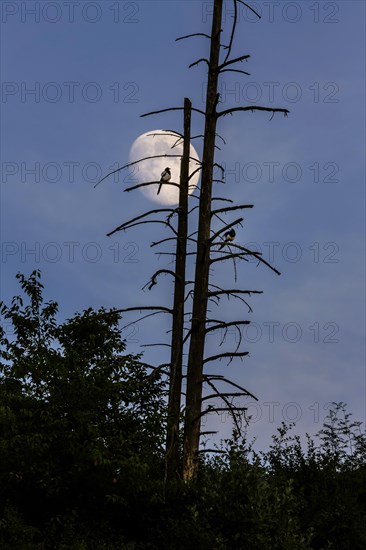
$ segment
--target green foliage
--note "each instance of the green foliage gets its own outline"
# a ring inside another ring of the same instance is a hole
[[[179,481],[164,486],[164,442],[165,412],[164,385],[160,379],[149,376],[139,357],[128,355],[118,327],[119,315],[114,311],[89,309],[62,323],[57,322],[58,307],[55,302],[44,303],[40,273],[36,271],[28,279],[18,274],[24,296],[15,297],[10,306],[1,305],[1,315],[14,327],[11,337],[1,330],[0,408],[0,547],[5,550],[41,549],[72,550],[187,550],[360,550],[366,547],[366,439],[359,422],[353,422],[343,403],[335,404],[314,441],[308,434],[305,447],[297,435],[292,435],[293,426],[282,424],[267,453],[257,453],[236,435],[222,444],[222,453],[203,459],[199,478],[188,486]]]
[[[307,435],[307,449],[303,448],[299,437],[290,433],[293,426],[282,425],[273,439],[273,444],[267,453],[256,453],[251,446],[234,438],[225,442],[224,453],[207,460],[196,483],[185,489],[179,514],[175,512],[176,499],[172,499],[164,534],[159,541],[159,548],[191,548],[196,540],[194,548],[222,550],[236,549],[263,550],[324,550],[328,549],[347,550],[366,548],[366,435],[360,431],[360,422],[350,422],[350,415],[346,413],[344,404],[335,404],[322,429],[317,435],[318,447],[311,437]],[[179,533],[178,542],[174,541],[174,535]]]
[[[45,530],[50,538],[59,544],[60,532],[68,532],[66,547],[78,538],[76,534],[96,527],[102,531],[109,528],[122,516],[128,531],[134,501],[147,506],[161,489],[159,483],[164,429],[162,385],[158,379],[150,380],[138,357],[123,354],[125,347],[118,328],[119,314],[102,309],[96,312],[89,309],[60,324],[56,322],[57,303],[43,301],[40,273],[36,271],[28,278],[17,275],[27,301],[21,296],[14,298],[10,307],[1,304],[1,314],[13,327],[13,338],[8,337],[2,330],[1,339],[2,356],[0,380],[0,504],[3,515],[0,532],[0,546],[15,544],[20,531],[31,541]]]

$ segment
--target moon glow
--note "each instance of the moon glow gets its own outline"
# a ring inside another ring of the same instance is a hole
[[[140,188],[141,192],[152,201],[162,204],[173,205],[179,203],[179,188],[173,185],[163,184],[159,195],[157,195],[161,174],[167,166],[171,168],[171,182],[179,184],[181,156],[183,153],[183,141],[181,141],[172,148],[177,141],[179,136],[172,135],[172,132],[161,130],[153,130],[139,136],[132,144],[129,155],[129,162],[134,162],[138,160],[156,155],[168,155],[167,157],[151,158],[134,165],[130,170],[130,181],[137,184],[156,181],[156,185],[150,185]],[[189,194],[193,192],[199,180],[199,171],[189,180]],[[189,170],[190,174],[200,166],[197,162],[190,160]],[[190,156],[199,159],[198,155],[194,147],[190,145]]]

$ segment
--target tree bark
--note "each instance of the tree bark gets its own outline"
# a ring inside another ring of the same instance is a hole
[[[180,470],[179,463],[179,435],[182,377],[182,367],[184,324],[185,273],[186,269],[186,255],[188,220],[188,196],[189,174],[190,135],[191,117],[191,101],[185,97],[184,104],[184,131],[183,154],[181,164],[179,201],[178,230],[176,253],[174,297],[172,328],[171,359],[169,392],[166,448],[166,478],[171,479],[179,475]]]
[[[185,421],[184,436],[183,479],[188,481],[195,477],[198,467],[198,455],[200,434],[204,347],[205,341],[205,326],[207,307],[210,258],[210,232],[212,185],[215,148],[217,91],[222,11],[222,0],[215,0],[212,25],[210,54],[206,103],[205,126],[199,213],[198,237],[195,276],[195,286],[193,304],[191,335],[188,359]]]

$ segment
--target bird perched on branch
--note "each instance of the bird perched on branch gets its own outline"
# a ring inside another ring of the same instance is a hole
[[[233,241],[234,241],[236,234],[235,230],[233,228],[228,231],[224,233],[224,242],[220,245],[219,250],[221,250],[225,245]]]
[[[171,175],[170,168],[168,167],[166,167],[164,171],[161,174],[160,184],[158,188],[157,194],[159,194],[161,190],[163,183],[169,182],[170,178],[171,180]]]

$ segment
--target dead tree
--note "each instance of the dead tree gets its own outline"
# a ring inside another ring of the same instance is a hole
[[[183,369],[182,365],[183,355],[184,321],[184,313],[186,278],[186,258],[188,223],[188,197],[189,175],[190,134],[191,120],[191,101],[185,97],[184,110],[183,155],[181,162],[178,225],[176,243],[175,272],[174,299],[172,327],[169,391],[166,446],[166,477],[172,478],[179,473],[179,432]]]
[[[184,317],[185,313],[184,306],[186,302],[186,272],[187,240],[196,241],[187,235],[188,227],[188,200],[189,182],[191,178],[201,167],[189,174],[189,164],[191,159],[200,164],[199,159],[193,159],[190,155],[190,131],[192,106],[189,99],[185,97],[184,106],[184,134],[169,129],[168,133],[177,138],[172,148],[179,142],[183,142],[183,155],[155,155],[127,164],[108,174],[95,185],[98,185],[108,177],[113,174],[149,158],[168,157],[181,157],[181,165],[179,185],[175,183],[169,181],[163,185],[178,185],[179,189],[179,208],[159,208],[145,212],[121,224],[106,235],[110,236],[117,232],[128,230],[140,224],[153,223],[165,224],[172,232],[173,236],[158,242],[152,242],[151,247],[170,241],[175,241],[175,270],[161,269],[155,272],[145,286],[150,290],[155,286],[160,275],[167,274],[173,276],[174,286],[174,301],[172,309],[162,306],[139,306],[116,310],[122,313],[137,311],[147,311],[151,312],[137,320],[137,322],[160,313],[167,313],[171,315],[172,331],[171,344],[150,344],[169,346],[171,351],[170,362],[155,366],[145,365],[153,369],[152,376],[158,373],[167,374],[169,381],[167,417],[165,479],[181,476],[181,466],[179,462],[179,432],[180,424],[183,368],[182,363],[183,353],[185,322]],[[140,183],[124,190],[128,192],[142,187],[159,183],[153,181]],[[147,113],[141,116],[155,115],[161,112],[178,110],[182,108],[175,107],[161,111]],[[174,227],[172,219],[177,216],[177,228]],[[149,219],[156,214],[160,217],[157,219]],[[167,213],[166,219],[161,219],[161,215]]]
[[[203,365],[209,277],[211,213],[212,184],[214,164],[215,140],[217,118],[216,116],[218,73],[222,14],[222,0],[215,1],[212,26],[210,59],[208,63],[208,77],[205,118],[204,142],[199,210],[199,217],[195,280],[189,354],[188,359],[186,401],[184,436],[184,453],[183,476],[185,480],[189,480],[195,475],[197,468],[202,406]]]
[[[207,307],[209,298],[218,297],[220,293],[228,295],[248,291],[227,290],[209,291],[209,269],[212,262],[238,258],[245,259],[245,254],[250,254],[249,250],[243,249],[234,254],[230,253],[220,258],[211,259],[211,251],[215,238],[232,226],[241,222],[242,218],[224,227],[211,237],[211,224],[212,216],[231,211],[232,207],[212,211],[212,195],[213,173],[215,162],[215,149],[216,127],[219,118],[237,111],[251,111],[258,110],[288,114],[286,109],[276,109],[259,106],[237,107],[218,112],[219,95],[217,91],[219,75],[225,72],[233,71],[248,74],[244,71],[232,68],[233,65],[248,59],[250,55],[244,55],[230,60],[230,56],[237,22],[237,9],[239,0],[234,0],[234,19],[229,44],[224,59],[220,64],[220,53],[223,48],[221,42],[222,0],[215,0],[210,41],[210,59],[200,59],[189,66],[192,67],[202,62],[208,65],[208,75],[205,116],[204,146],[202,160],[202,173],[199,208],[199,221],[197,241],[196,264],[192,317],[187,373],[186,405],[184,431],[184,450],[183,477],[187,482],[197,474],[201,428],[201,419],[206,413],[228,410],[237,424],[237,413],[243,408],[232,405],[225,394],[216,388],[209,376],[204,376],[203,370],[205,363],[226,357],[244,357],[248,352],[229,352],[206,358],[204,356],[206,334],[211,327],[207,328]],[[203,385],[206,380],[218,396],[223,400],[226,406],[224,408],[209,407],[203,410]],[[223,321],[218,323],[225,328],[229,325]],[[242,389],[242,395],[248,395],[247,391]],[[194,34],[184,38],[198,36]],[[246,206],[240,205],[238,209]]]
[[[158,155],[150,158],[180,156],[181,162],[178,208],[158,208],[143,213],[116,227],[109,235],[148,223],[162,223],[173,235],[151,245],[157,246],[167,242],[176,242],[174,252],[159,252],[175,256],[175,269],[161,269],[155,272],[146,286],[151,290],[161,274],[171,275],[174,283],[174,302],[172,308],[159,305],[126,308],[118,311],[150,311],[138,320],[162,313],[170,313],[172,321],[172,335],[170,347],[170,362],[153,367],[153,373],[163,373],[168,376],[169,384],[167,415],[166,460],[166,478],[173,478],[182,471],[183,480],[189,481],[197,474],[200,452],[200,437],[208,432],[201,432],[201,421],[205,414],[227,412],[231,415],[237,433],[241,432],[241,420],[245,411],[245,406],[233,402],[233,398],[254,397],[249,391],[226,376],[210,374],[205,366],[227,358],[229,363],[236,359],[243,360],[249,353],[240,349],[242,341],[241,327],[250,321],[240,319],[231,321],[208,317],[208,302],[218,305],[223,297],[234,298],[242,302],[252,311],[245,297],[262,292],[257,290],[222,288],[210,282],[210,268],[214,263],[228,260],[233,263],[236,280],[236,261],[241,260],[248,261],[249,255],[278,274],[278,270],[269,264],[260,254],[235,243],[226,246],[223,251],[216,246],[223,243],[219,239],[222,234],[242,223],[244,218],[240,217],[228,223],[221,216],[254,206],[243,204],[212,208],[214,201],[233,202],[228,199],[212,196],[213,183],[224,181],[224,168],[215,162],[216,140],[218,136],[216,129],[219,118],[241,111],[262,111],[271,113],[271,120],[277,111],[287,116],[288,110],[257,105],[237,107],[220,111],[216,110],[219,104],[218,83],[220,75],[226,72],[249,73],[232,67],[246,60],[251,56],[230,57],[237,23],[238,3],[257,13],[242,0],[234,0],[234,17],[228,45],[221,44],[222,31],[221,27],[223,0],[214,0],[214,7],[211,34],[197,33],[178,38],[180,40],[200,36],[210,39],[210,56],[193,62],[190,67],[205,63],[208,68],[208,77],[205,112],[192,106],[186,98],[184,107],[173,107],[147,113],[141,116],[155,115],[184,109],[184,133],[169,131],[179,141],[183,140],[184,148],[182,155]],[[237,331],[239,342],[235,349],[205,357],[206,335],[215,330],[224,330],[222,344],[230,326]],[[183,445],[183,468],[179,462],[179,436],[183,370],[183,352],[185,344],[189,347],[186,374],[187,379]],[[191,196],[200,203],[188,210],[188,188],[190,179],[198,169],[201,173],[200,197]],[[203,135],[190,137],[190,121],[191,111],[205,117],[205,126]],[[189,156],[191,139],[203,137],[202,162]],[[194,281],[186,281],[186,258],[193,255],[196,261]],[[197,207],[199,211],[197,232],[187,235],[189,216]],[[107,175],[101,181],[110,175],[147,159],[141,159],[121,167]],[[199,167],[189,175],[189,160],[196,160]],[[124,191],[129,191],[159,182],[142,182]],[[212,230],[212,219],[218,219],[223,226],[217,231]],[[221,179],[214,179],[214,167],[221,169]],[[192,311],[185,311],[185,305],[192,296]],[[187,251],[187,246],[192,243],[197,247],[195,252]],[[209,402],[217,398],[223,402],[222,407]],[[210,393],[203,394],[203,385],[208,387]],[[185,321],[186,315],[191,315],[190,322]],[[229,389],[222,389],[222,384],[228,385]],[[165,185],[179,185],[168,181]]]

